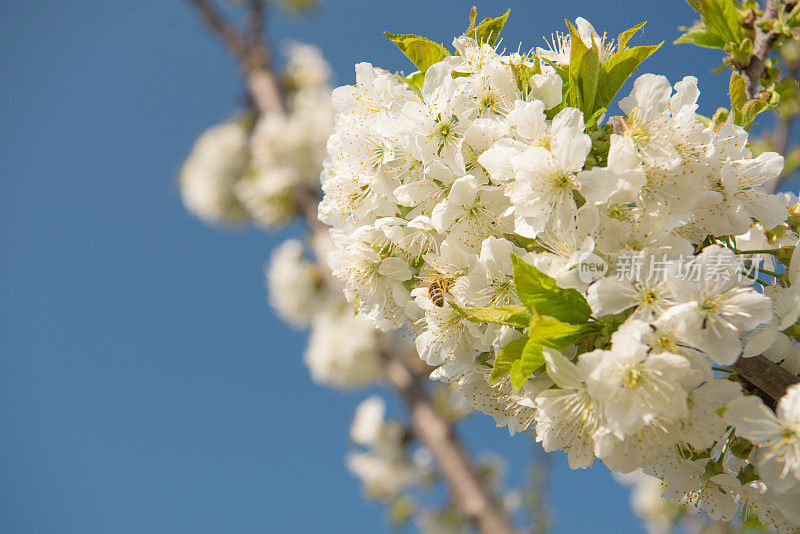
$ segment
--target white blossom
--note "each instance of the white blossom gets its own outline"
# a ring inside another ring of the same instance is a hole
[[[737,434],[748,439],[759,446],[758,462],[761,474],[767,484],[782,493],[794,489],[800,489],[800,385],[795,385],[787,389],[786,393],[780,400],[774,413],[761,402],[757,397],[749,396],[738,399],[730,404],[725,414],[725,420],[735,428]]]
[[[383,370],[382,359],[378,353],[377,340],[377,332],[369,322],[345,308],[341,310],[334,309],[322,312],[315,317],[312,327],[310,339],[304,356],[304,360],[314,381],[325,384],[348,388],[362,387],[381,378]]]
[[[215,224],[241,224],[247,220],[247,215],[235,195],[234,186],[244,173],[248,159],[247,134],[244,127],[235,120],[207,129],[196,141],[191,152],[182,166],[178,180],[183,202],[187,209],[205,221]]]

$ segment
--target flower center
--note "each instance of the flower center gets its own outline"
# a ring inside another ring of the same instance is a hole
[[[636,367],[630,367],[626,370],[623,382],[627,388],[634,388],[642,382],[643,376],[639,369]]]
[[[714,315],[718,314],[719,310],[719,305],[723,295],[718,295],[714,297],[706,297],[701,304],[700,308],[703,313],[708,316]]]

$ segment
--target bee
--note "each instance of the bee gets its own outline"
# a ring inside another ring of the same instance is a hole
[[[435,306],[439,307],[443,307],[445,302],[444,298],[444,294],[447,293],[452,286],[455,280],[452,278],[436,274],[430,281],[427,289],[429,297]]]

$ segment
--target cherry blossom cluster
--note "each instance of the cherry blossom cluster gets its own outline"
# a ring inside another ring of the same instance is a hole
[[[319,177],[326,152],[326,141],[333,128],[330,79],[332,70],[316,47],[295,43],[288,48],[287,62],[281,77],[285,97],[284,110],[265,114],[255,123],[246,116],[210,128],[198,138],[179,175],[181,193],[187,209],[210,224],[241,224],[251,221],[261,227],[272,227],[287,222],[297,212],[298,198],[313,194],[319,188]],[[276,249],[265,271],[272,306],[284,320],[296,327],[311,327],[311,335],[304,359],[315,382],[335,387],[352,388],[366,386],[382,378],[383,364],[378,353],[378,332],[367,320],[355,314],[343,299],[340,288],[330,276],[328,267],[319,263],[314,256],[324,258],[331,246],[330,239],[321,233],[316,235],[307,246],[297,239],[289,239]],[[349,336],[340,336],[341,331],[349,331]]]
[[[186,208],[207,223],[232,225],[252,222],[264,230],[283,224],[309,205],[316,206],[320,174],[333,124],[329,66],[315,47],[296,44],[289,48],[288,61],[281,78],[285,111],[263,115],[255,124],[248,115],[210,128],[198,138],[179,175],[179,185]],[[384,380],[384,356],[380,351],[388,347],[402,354],[414,354],[411,339],[384,334],[349,305],[342,294],[343,287],[323,260],[334,246],[326,230],[312,227],[307,240],[288,239],[274,250],[264,272],[271,305],[278,316],[296,328],[309,328],[310,336],[303,358],[314,383],[348,391],[373,386]],[[357,408],[351,431],[352,450],[345,458],[347,467],[361,483],[366,497],[389,504],[392,524],[399,525],[414,521],[422,532],[469,532],[468,522],[452,503],[439,507],[417,504],[413,496],[426,492],[425,502],[440,500],[431,496],[440,480],[430,452],[420,444],[402,421],[385,419],[386,408],[381,397],[371,396]],[[453,422],[471,411],[455,404],[453,395],[438,396],[438,406]],[[500,494],[500,471],[495,460],[483,460],[478,466],[487,477],[487,483]],[[517,509],[520,500],[514,491],[504,494],[504,503]]]
[[[800,255],[788,261],[798,241],[794,194],[772,194],[764,187],[781,174],[784,159],[778,153],[751,154],[745,128],[699,117],[697,80],[689,75],[672,86],[664,76],[645,74],[636,77],[630,94],[617,102],[621,115],[608,118],[604,108],[590,115],[576,107],[574,73],[591,72],[575,63],[577,46],[610,67],[627,48],[598,35],[587,21],[579,19],[569,35],[557,35],[549,50],[537,49],[525,54],[500,52],[489,42],[465,34],[452,41],[454,53],[406,78],[360,62],[356,67],[356,84],[334,90],[335,129],[329,140],[319,218],[330,226],[334,246],[327,259],[347,298],[376,328],[401,329],[414,336],[419,356],[434,369],[432,377],[455,386],[474,406],[514,432],[532,429],[547,451],[565,450],[572,468],[586,468],[598,458],[616,473],[642,471],[660,479],[664,497],[727,521],[743,513],[783,532],[795,532],[800,525],[800,388],[792,386],[773,409],[745,390],[728,367],[741,358],[763,355],[797,375],[800,370],[800,354],[793,329],[800,315]],[[622,271],[626,258],[637,257],[640,269]],[[445,294],[444,302],[432,300],[433,288]]]
[[[240,224],[251,221],[260,226],[269,228],[284,224],[295,215],[297,197],[317,189],[326,143],[332,127],[330,68],[318,49],[312,46],[296,43],[289,47],[282,82],[286,89],[285,110],[263,115],[256,123],[247,115],[211,128],[198,138],[179,175],[179,184],[184,203],[189,211],[211,224]]]
[[[266,270],[266,277],[270,301],[274,309],[284,320],[297,327],[310,327],[311,333],[304,356],[304,360],[314,381],[327,386],[350,389],[366,386],[380,380],[383,375],[383,363],[378,351],[378,331],[364,318],[354,313],[341,296],[341,289],[327,276],[326,267],[312,260],[299,240],[291,239],[286,241],[274,251]],[[325,238],[312,242],[313,252],[322,257],[330,245]]]
[[[331,104],[330,68],[317,48],[309,45],[294,44],[290,49],[283,83],[287,86],[286,112],[263,115],[255,125],[250,142],[251,164],[243,179],[236,184],[236,194],[257,225],[268,228],[286,223],[295,213],[297,195],[307,191],[317,191],[321,164],[325,156],[325,143],[331,131],[333,110]]]

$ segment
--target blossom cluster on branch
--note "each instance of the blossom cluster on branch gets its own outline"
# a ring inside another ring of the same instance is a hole
[[[197,139],[178,176],[184,206],[203,221],[215,225],[238,225],[250,222],[262,229],[274,229],[303,214],[308,204],[316,208],[321,168],[326,155],[326,142],[334,127],[330,84],[331,70],[318,48],[295,43],[289,48],[286,65],[281,77],[284,110],[263,114],[255,121],[251,113],[208,129]],[[270,303],[277,315],[296,328],[310,328],[310,335],[303,359],[314,383],[347,391],[378,385],[386,379],[384,349],[410,355],[415,351],[410,338],[384,334],[352,308],[342,294],[343,286],[332,274],[324,259],[334,246],[325,228],[317,224],[305,239],[289,238],[274,250],[264,272]],[[358,405],[351,429],[352,450],[345,459],[346,465],[361,484],[365,497],[388,504],[390,522],[397,526],[413,521],[423,533],[468,532],[468,520],[451,501],[438,506],[431,495],[443,480],[428,449],[403,422],[385,418],[386,407],[381,397],[373,395]],[[477,464],[490,491],[502,494],[499,460],[485,457]],[[455,421],[469,413],[441,388],[435,395],[442,418]],[[510,491],[503,496],[503,503],[510,511],[519,507],[518,493]],[[416,496],[424,496],[424,502],[417,502]]]
[[[330,226],[334,246],[327,259],[346,296],[375,327],[414,334],[419,357],[436,368],[431,377],[455,386],[471,404],[514,432],[533,429],[547,451],[565,450],[572,468],[588,468],[597,458],[618,474],[641,470],[660,479],[665,497],[727,522],[741,513],[783,532],[797,532],[800,521],[800,385],[791,386],[773,410],[729,369],[738,359],[763,355],[796,375],[800,370],[800,353],[796,341],[800,303],[797,196],[770,194],[763,186],[780,175],[784,159],[778,153],[751,154],[746,128],[761,107],[732,89],[732,121],[720,122],[699,116],[697,79],[688,75],[673,86],[662,75],[638,75],[629,95],[616,102],[623,115],[605,118],[626,78],[659,46],[628,46],[639,25],[612,41],[581,18],[564,35],[556,34],[549,48],[506,54],[495,43],[508,15],[474,24],[448,48],[419,36],[386,34],[420,69],[407,77],[361,63],[356,66],[356,84],[334,90],[335,129],[328,142],[319,219]]]
[[[208,223],[234,225],[250,221],[264,228],[280,227],[295,215],[297,196],[309,191],[316,191],[325,153],[325,142],[331,131],[332,118],[330,68],[318,49],[309,45],[296,43],[289,47],[287,62],[282,81],[285,91],[284,111],[261,116],[255,123],[250,114],[211,128],[199,137],[181,170],[178,181],[186,208]]]

